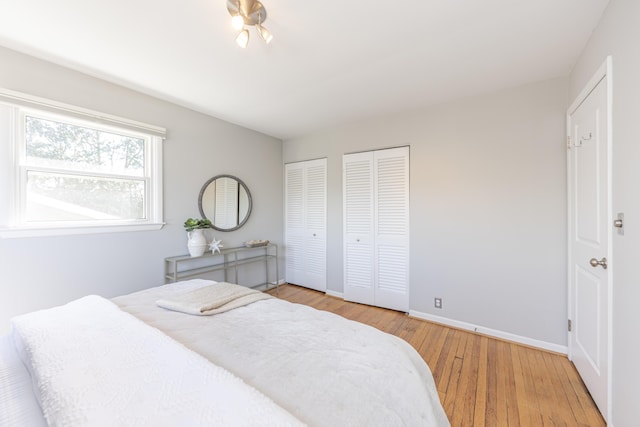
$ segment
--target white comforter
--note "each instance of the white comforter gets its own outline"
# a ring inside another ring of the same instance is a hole
[[[160,332],[119,309],[111,302],[95,295],[55,308],[14,318],[12,334],[32,375],[45,418],[51,426],[260,426],[272,425],[294,426],[303,424],[262,394],[226,370],[211,363]]]
[[[448,421],[440,403],[430,370],[416,351],[405,341],[376,329],[330,313],[276,299],[264,300],[214,316],[193,316],[166,310],[156,306],[156,300],[211,284],[213,282],[197,279],[158,287],[114,299],[118,306],[167,334],[216,364],[224,367],[269,397],[300,420],[314,426],[449,426]]]

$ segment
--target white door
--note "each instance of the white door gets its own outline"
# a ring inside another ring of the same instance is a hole
[[[374,156],[375,222],[375,262],[376,286],[375,293],[376,305],[406,312],[409,312],[409,151],[408,147],[377,151]]]
[[[344,251],[343,255],[344,271],[344,299],[370,305],[375,305],[374,290],[374,217],[373,156],[371,152],[349,154],[343,157],[343,215]]]
[[[609,416],[610,336],[610,310],[611,258],[610,245],[612,221],[610,195],[610,156],[611,150],[609,114],[609,72],[603,76],[599,74],[569,110],[568,129],[569,245],[569,311],[571,326],[569,334],[569,356],[575,365],[605,419]]]
[[[304,253],[305,279],[303,285],[322,292],[326,291],[326,189],[327,185],[326,178],[326,159],[319,159],[305,162],[305,249]]]
[[[298,162],[285,165],[285,214],[286,276],[287,282],[326,292],[326,159],[319,159],[303,162]]]
[[[409,147],[391,149],[345,155],[343,159],[344,273],[344,296],[347,300],[408,312],[409,306]]]
[[[300,163],[285,164],[285,249],[286,253],[285,260],[286,279],[288,283],[300,284],[304,283],[305,278],[304,269],[305,226],[304,215],[304,165],[301,161]]]

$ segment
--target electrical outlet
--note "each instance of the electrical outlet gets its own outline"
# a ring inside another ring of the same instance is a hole
[[[442,298],[435,298],[434,301],[434,307],[438,309],[441,309],[442,307]]]

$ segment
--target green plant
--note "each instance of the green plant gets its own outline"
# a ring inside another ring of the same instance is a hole
[[[195,229],[201,229],[212,228],[212,224],[210,220],[208,219],[199,219],[189,218],[185,221],[184,226],[187,232],[192,231]]]

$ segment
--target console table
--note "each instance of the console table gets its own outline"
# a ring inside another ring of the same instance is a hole
[[[165,258],[165,282],[168,283],[217,271],[224,271],[224,281],[229,281],[229,271],[233,269],[233,282],[238,283],[238,268],[259,262],[265,262],[265,282],[250,286],[251,288],[264,286],[268,289],[279,286],[278,261],[278,252],[276,244],[270,243],[264,246],[225,248],[218,253],[205,252],[202,256],[194,257],[187,255],[174,256]],[[270,280],[270,263],[275,264],[274,268],[275,276],[274,281]]]

